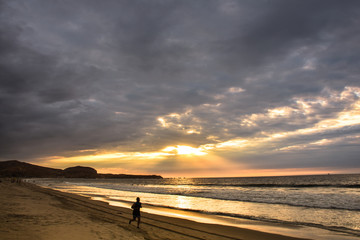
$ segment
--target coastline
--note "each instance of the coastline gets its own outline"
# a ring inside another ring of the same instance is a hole
[[[138,230],[135,225],[129,225],[128,221],[131,217],[131,209],[110,205],[104,202],[92,200],[82,196],[40,187],[29,183],[11,183],[7,181],[1,180],[0,187],[0,204],[1,208],[0,231],[3,239],[66,239],[146,239],[206,239],[210,240],[235,239],[262,240],[306,239],[270,233],[238,227],[207,223],[203,223],[185,219],[153,214],[145,212],[142,213],[142,222]]]

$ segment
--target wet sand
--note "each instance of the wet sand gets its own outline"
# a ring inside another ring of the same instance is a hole
[[[113,206],[100,201],[96,201],[78,195],[47,189],[28,183],[12,183],[8,181],[1,180],[0,187],[0,235],[2,240],[17,239],[21,240],[56,239],[78,240],[105,239],[147,239],[151,240],[170,239],[174,240],[181,239],[200,239],[213,240],[234,239],[265,240],[302,239],[241,228],[218,224],[202,223],[189,220],[142,212],[142,222],[139,229],[136,228],[136,223],[128,224],[131,214],[131,209]]]

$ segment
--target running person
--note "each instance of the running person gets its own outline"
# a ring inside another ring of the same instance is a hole
[[[136,220],[136,218],[138,219],[137,228],[139,228],[141,216],[140,213],[140,208],[142,208],[141,204],[140,199],[141,198],[137,197],[136,201],[132,206],[131,208],[133,209],[133,220],[132,218],[129,222],[130,225],[131,223],[131,222]]]

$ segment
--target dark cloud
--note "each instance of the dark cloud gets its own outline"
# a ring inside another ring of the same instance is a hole
[[[158,150],[170,145],[187,145],[196,146],[239,138],[263,137],[266,132],[288,132],[311,127],[324,120],[335,118],[360,98],[352,91],[353,97],[330,101],[333,96],[348,92],[346,87],[359,87],[359,15],[360,1],[302,1],[298,0],[280,1],[140,1],[48,1],[34,0],[30,1],[2,1],[0,5],[0,104],[1,112],[0,123],[1,159],[17,158],[24,160],[58,155],[71,156],[85,149],[98,149],[141,152]],[[327,136],[320,135],[290,140],[294,144],[304,144],[327,137],[334,138],[358,133],[356,129],[332,132]],[[269,118],[269,110],[287,106],[295,111],[286,117]],[[312,113],[305,112],[298,103],[298,99],[311,105]],[[327,99],[328,105],[310,104],[311,100]],[[358,151],[353,145],[345,149],[350,152],[349,156]],[[158,121],[161,116],[170,125],[165,127]],[[172,112],[178,114],[177,118],[170,116]],[[173,163],[163,162],[171,167]],[[235,157],[235,161],[245,161]]]
[[[307,2],[294,0],[295,1],[272,1],[258,6],[257,17],[250,22],[248,27],[239,26],[240,29],[222,43],[221,53],[225,59],[229,59],[228,62],[233,65],[240,64],[236,67],[241,68],[247,65],[252,68],[262,64],[280,60],[297,47],[306,46],[310,46],[321,43],[326,43],[328,37],[333,37],[334,31],[337,31],[348,25],[356,25],[358,14],[356,9],[359,7],[359,3],[355,1],[349,1],[342,3],[338,1],[325,1]]]

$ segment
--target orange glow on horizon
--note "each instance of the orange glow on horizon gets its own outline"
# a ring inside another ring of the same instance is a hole
[[[356,174],[360,173],[360,168],[354,169],[345,169],[341,170],[337,169],[319,168],[292,168],[288,169],[246,169],[229,171],[225,172],[219,171],[213,171],[203,172],[199,171],[199,172],[195,174],[191,173],[181,172],[174,174],[167,174],[165,173],[160,175],[167,178],[186,177],[190,178],[223,177],[260,177],[283,176],[317,175],[338,174]]]
[[[348,107],[327,118],[321,118],[309,125],[284,131],[280,130],[270,130],[246,137],[224,137],[212,135],[204,136],[202,145],[195,146],[185,143],[163,146],[156,151],[127,151],[105,150],[100,148],[78,150],[71,155],[67,152],[67,156],[52,156],[35,160],[59,168],[64,168],[76,165],[92,166],[98,169],[110,169],[114,171],[125,172],[131,174],[158,174],[168,177],[202,177],[249,176],[305,175],[335,173],[349,173],[360,170],[350,169],[339,170],[329,169],[251,169],[251,162],[247,165],[246,156],[252,156],[247,159],[254,159],[259,153],[266,157],[276,154],[288,154],[292,152],[311,151],[326,149],[342,144],[358,144],[360,136],[357,132],[335,136],[325,133],[337,131],[341,132],[344,128],[360,126],[360,98],[351,98],[352,94],[360,95],[360,89],[348,87],[339,96],[337,92],[334,102],[349,98]],[[239,123],[242,127],[256,126],[263,121],[267,120],[291,118],[295,114],[307,114],[316,111],[315,105],[327,106],[332,103],[329,99],[318,97],[313,99],[296,99],[296,106],[285,106],[267,110],[265,113],[246,115]],[[186,124],[180,119],[188,120],[193,112],[191,108],[182,113],[174,113],[156,118],[161,124],[157,127],[166,128],[186,134],[200,133],[202,128],[201,121],[195,118],[191,123]],[[292,141],[300,136],[304,141]],[[224,126],[224,131],[228,130]]]
[[[212,177],[255,177],[278,176],[311,175],[342,174],[360,173],[360,168],[344,169],[322,168],[298,168],[276,169],[255,169],[247,167],[249,166],[232,163],[225,159],[214,155],[200,156],[192,157],[188,155],[182,155],[185,157],[176,160],[178,165],[177,169],[172,169],[171,171],[159,169],[155,170],[148,170],[140,167],[146,164],[149,166],[154,166],[162,161],[155,161],[138,160],[130,162],[130,164],[123,167],[102,167],[103,162],[98,163],[94,162],[93,163],[84,161],[80,165],[92,167],[96,169],[100,173],[125,174],[148,175],[156,174],[166,178],[183,177],[191,178]],[[67,161],[66,163],[62,162],[46,161],[46,167],[64,168],[77,165],[79,164],[79,162]],[[187,171],[181,170],[189,168],[190,163],[193,170]],[[106,162],[105,165],[110,163],[114,164],[114,162]]]

